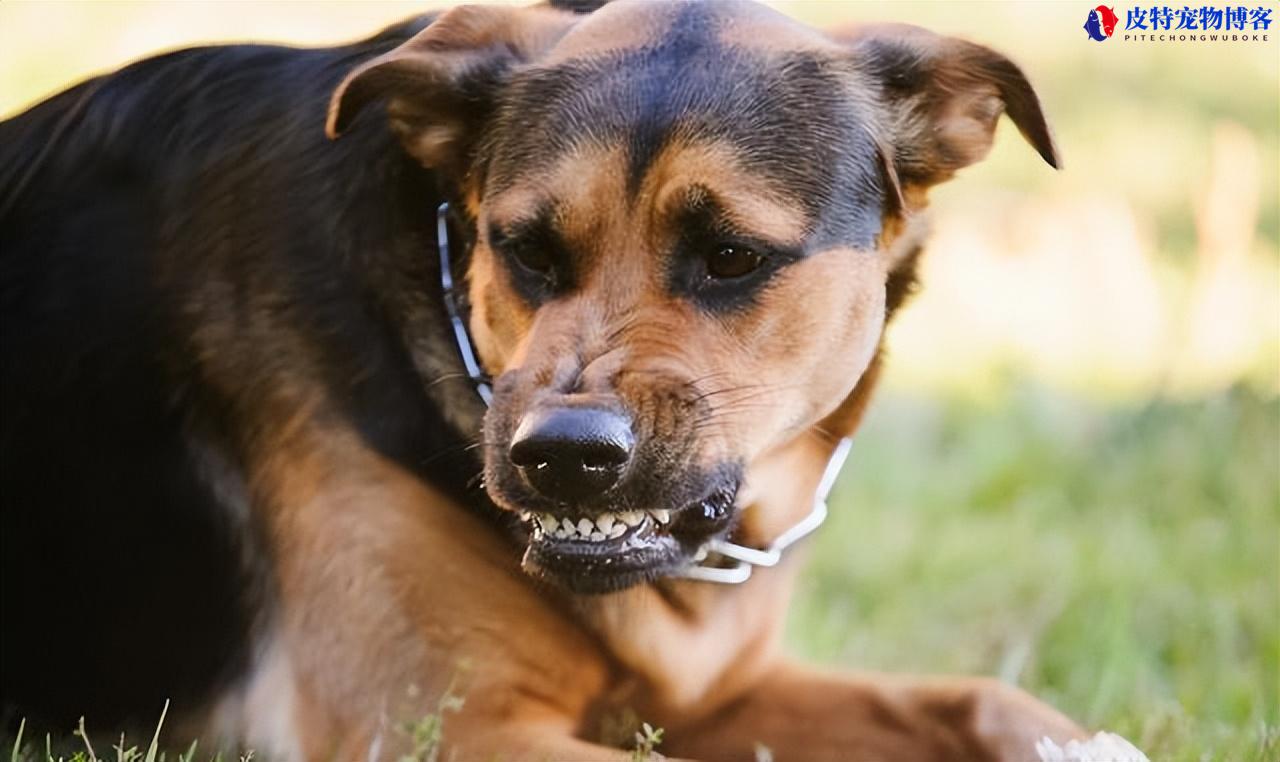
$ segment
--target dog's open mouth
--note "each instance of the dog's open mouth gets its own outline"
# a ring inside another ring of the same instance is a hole
[[[734,513],[733,507],[736,489],[720,487],[705,498],[675,510],[663,509],[608,511],[592,515],[559,516],[551,513],[521,513],[530,534],[523,564],[527,571],[576,593],[607,593],[677,572],[690,562],[706,542],[730,529]]]

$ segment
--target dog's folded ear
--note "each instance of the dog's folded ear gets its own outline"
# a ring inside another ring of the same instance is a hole
[[[891,148],[894,168],[903,185],[930,186],[950,178],[954,172],[985,157],[991,147],[998,117],[1006,112],[1022,134],[1048,164],[1058,169],[1061,163],[1038,98],[1022,71],[1006,57],[985,47],[956,38],[941,36],[912,25],[876,24],[857,28],[837,38],[851,46],[855,66],[879,84],[887,111],[881,137]]]
[[[497,92],[511,70],[552,47],[577,19],[573,12],[546,7],[463,6],[447,11],[418,34],[396,48],[355,68],[340,84],[331,98],[326,127],[326,135],[335,139],[349,127],[357,114],[372,102],[385,99],[391,126],[408,152],[426,166],[446,173],[461,172],[468,166],[475,143],[494,105]]]

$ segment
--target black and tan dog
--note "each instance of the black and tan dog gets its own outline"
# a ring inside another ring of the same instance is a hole
[[[734,586],[682,578],[718,538],[763,548],[810,513],[818,480],[838,440],[852,433],[876,380],[882,328],[909,289],[927,191],[988,152],[998,115],[1006,112],[1048,164],[1057,158],[1035,94],[1015,65],[989,49],[908,26],[874,26],[825,36],[750,3],[621,2],[585,14],[580,2],[528,8],[467,7],[413,21],[352,46],[320,50],[243,46],[194,49],[147,60],[67,91],[0,125],[0,297],[3,301],[3,688],[11,709],[54,723],[85,713],[98,724],[154,717],[167,697],[193,730],[233,738],[288,759],[387,759],[408,742],[400,724],[434,710],[451,683],[466,703],[444,723],[448,759],[624,760],[598,733],[602,720],[626,706],[665,730],[664,753],[700,759],[749,759],[760,742],[780,760],[1020,760],[1034,757],[1034,740],[1080,733],[1057,712],[993,680],[820,673],[787,664],[776,645],[798,563],[791,555]],[[441,237],[451,240],[470,336],[452,326],[442,287]],[[459,354],[473,345],[494,386],[488,411]],[[447,200],[453,211],[438,231],[436,208]]]

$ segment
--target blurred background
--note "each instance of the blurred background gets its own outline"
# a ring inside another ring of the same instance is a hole
[[[817,26],[876,20],[907,21],[988,44],[1018,60],[1040,92],[1065,160],[1065,171],[1052,172],[1005,122],[991,157],[934,195],[934,240],[922,269],[923,288],[889,331],[889,373],[833,499],[834,517],[820,535],[788,629],[794,649],[815,660],[876,669],[986,673],[1026,687],[1088,725],[1121,731],[1157,760],[1280,760],[1280,154],[1280,26],[1259,43],[1157,43],[1093,42],[1082,28],[1091,3],[900,2],[888,4],[812,0],[772,4]],[[0,115],[9,116],[67,85],[150,53],[203,42],[253,40],[322,45],[366,35],[389,22],[448,2],[7,2],[0,3]]]

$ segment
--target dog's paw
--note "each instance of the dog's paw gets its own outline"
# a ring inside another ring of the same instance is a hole
[[[1061,747],[1047,736],[1037,743],[1035,747],[1041,762],[1151,762],[1146,755],[1123,737],[1112,733],[1099,732],[1090,739],[1083,741],[1071,740]]]

